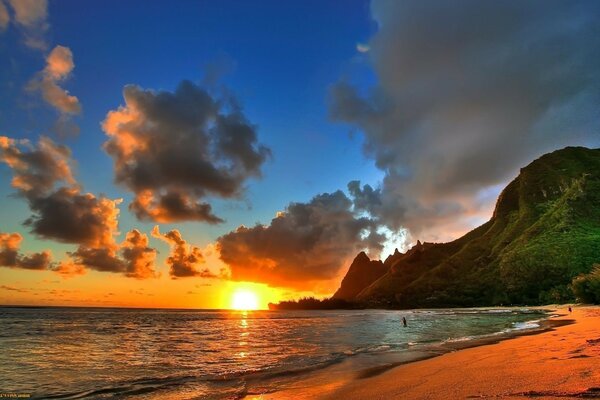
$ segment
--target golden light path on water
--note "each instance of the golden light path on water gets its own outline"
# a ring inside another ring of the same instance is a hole
[[[239,322],[240,338],[238,344],[241,350],[238,354],[238,358],[246,358],[247,354],[248,341],[247,340],[249,335],[248,326],[248,319],[247,321],[248,314],[248,310],[242,310],[240,316],[240,324]]]

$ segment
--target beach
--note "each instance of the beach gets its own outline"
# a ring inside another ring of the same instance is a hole
[[[518,336],[495,343],[457,350],[435,357],[390,368],[380,373],[367,374],[351,377],[347,380],[330,381],[321,385],[274,393],[272,398],[364,399],[450,399],[485,398],[519,399],[526,398],[546,399],[567,398],[600,398],[600,307],[574,307],[572,313],[562,307],[555,310],[558,316],[549,320],[547,329],[541,333]]]
[[[600,397],[600,307],[575,307],[572,314],[563,307],[432,309],[406,310],[337,310],[259,311],[131,309],[42,307],[20,308],[2,307],[0,311],[0,348],[11,349],[0,362],[5,393],[30,393],[32,398],[94,398],[105,397],[159,399],[394,399],[419,399]],[[408,327],[402,326],[402,318],[407,318]]]

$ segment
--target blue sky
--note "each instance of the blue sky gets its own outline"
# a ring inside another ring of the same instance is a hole
[[[361,153],[361,137],[349,135],[350,127],[329,122],[326,101],[328,87],[343,74],[368,83],[373,79],[364,57],[356,48],[357,43],[366,41],[377,27],[370,17],[367,1],[286,3],[275,1],[247,2],[241,1],[199,2],[185,1],[168,8],[159,2],[105,2],[51,1],[48,9],[50,29],[47,35],[52,45],[65,45],[73,51],[75,68],[65,87],[80,100],[84,112],[75,119],[81,130],[78,137],[65,139],[78,163],[77,176],[87,191],[128,198],[128,193],[113,184],[111,159],[100,149],[106,138],[99,125],[108,112],[123,104],[122,91],[125,84],[136,84],[148,89],[173,90],[182,79],[202,82],[207,65],[225,65],[221,81],[240,99],[249,120],[258,125],[259,140],[273,150],[273,158],[265,165],[263,179],[249,181],[246,201],[217,201],[215,207],[224,214],[227,223],[217,226],[192,223],[179,225],[181,230],[203,243],[242,224],[251,225],[257,222],[267,222],[291,201],[306,201],[316,194],[344,188],[349,181],[355,179],[375,183],[381,174]],[[1,74],[13,83],[2,99],[0,131],[11,137],[25,137],[35,140],[39,134],[47,134],[56,114],[40,101],[22,90],[35,73],[43,67],[44,59],[39,53],[22,45],[17,29],[13,29],[0,36],[4,62],[0,64]],[[5,226],[17,230],[27,210],[19,199],[4,199],[2,216]],[[11,172],[3,167],[1,195],[5,196],[14,191],[7,185]],[[123,231],[138,223],[123,209],[120,223]]]

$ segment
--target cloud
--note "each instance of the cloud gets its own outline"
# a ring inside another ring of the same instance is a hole
[[[69,253],[72,259],[66,262],[60,267],[58,272],[69,275],[80,270],[77,266],[84,266],[90,269],[102,272],[106,272],[121,273],[128,277],[143,279],[156,277],[157,275],[154,269],[154,264],[157,251],[149,246],[148,236],[135,229],[127,233],[125,240],[119,245],[107,247],[91,247],[81,246],[74,252]]]
[[[69,185],[75,184],[70,165],[71,151],[65,146],[57,144],[47,137],[41,137],[36,148],[27,140],[17,140],[0,135],[0,160],[8,165],[13,171],[12,185],[22,193],[26,193],[32,196],[40,196],[52,190],[57,183],[63,182]]]
[[[206,262],[201,251],[198,247],[188,244],[182,237],[178,230],[174,229],[164,234],[161,234],[157,225],[152,230],[152,236],[168,243],[172,249],[166,262],[170,269],[169,273],[172,278],[196,277],[209,278],[218,278],[219,276],[213,273],[207,268],[200,268]]]
[[[60,275],[64,278],[69,278],[81,275],[84,275],[87,271],[84,265],[78,264],[72,262],[64,261],[57,264],[53,269],[54,272]]]
[[[81,112],[81,107],[77,98],[71,95],[65,90],[58,86],[58,82],[67,79],[74,68],[72,53],[69,48],[61,46],[56,46],[46,59],[46,66],[43,72],[43,76],[41,84],[41,88],[42,94],[45,100],[63,114],[77,114]]]
[[[383,1],[375,0],[370,8],[379,28],[369,43],[369,59],[379,82],[366,91],[342,79],[330,89],[330,114],[332,119],[358,127],[365,135],[364,151],[386,175],[378,188],[355,186],[355,195],[363,202],[366,195],[373,204],[362,206],[392,228],[406,227],[415,235],[429,239],[448,239],[469,229],[477,219],[491,216],[492,196],[487,195],[490,190],[496,191],[517,174],[519,168],[545,152],[568,145],[598,145],[600,122],[597,105],[600,100],[600,5],[596,2],[526,2],[516,1],[486,2],[466,0],[457,2]]]
[[[313,288],[316,281],[325,281],[337,277],[340,271],[357,252],[366,248],[370,250],[372,255],[377,256],[382,247],[385,237],[377,233],[377,226],[373,220],[359,215],[353,208],[352,202],[342,191],[317,195],[307,203],[290,203],[284,212],[280,212],[268,225],[259,224],[251,228],[241,226],[236,230],[217,238],[217,246],[222,261],[229,265],[232,280],[260,282],[275,286],[289,287],[299,289]]]
[[[361,53],[365,53],[369,52],[370,49],[369,45],[362,43],[357,43],[356,46],[357,51]]]
[[[5,285],[1,285],[0,288],[0,289],[9,291],[13,291],[23,293],[29,292],[29,290],[15,287]]]
[[[10,22],[10,16],[7,9],[5,5],[1,0],[0,3],[0,32],[4,31],[7,29]]]
[[[33,214],[24,223],[38,237],[79,245],[75,252],[69,252],[70,259],[51,267],[54,271],[64,276],[71,276],[85,273],[85,268],[99,271],[121,273],[129,277],[142,279],[156,276],[154,269],[156,250],[149,247],[148,236],[135,229],[128,232],[123,243],[117,243],[114,236],[118,235],[118,220],[120,199],[111,199],[89,193],[84,193],[73,177],[71,169],[71,151],[65,146],[57,144],[47,137],[41,137],[36,147],[26,140],[16,140],[0,136],[0,160],[8,165],[13,171],[12,186],[18,190],[19,195],[26,199]],[[23,258],[22,262],[36,260]]]
[[[47,0],[7,0],[13,10],[15,23],[21,27],[25,36],[25,43],[28,47],[39,50],[46,50],[47,46],[44,35],[48,28],[46,20],[47,16]],[[0,27],[5,20],[5,27],[9,24],[10,17],[3,3],[0,7]]]
[[[72,95],[66,90],[61,87],[59,83],[63,82],[69,78],[74,68],[73,55],[69,48],[62,46],[56,46],[46,58],[46,65],[44,69],[31,80],[28,86],[28,90],[33,91],[39,91],[46,102],[57,110],[60,117],[53,128],[62,136],[71,136],[79,132],[78,128],[71,120],[71,116],[81,113],[81,106],[77,97]]]
[[[5,137],[0,137],[0,161],[5,162],[13,171],[12,186],[18,190],[19,195],[27,200],[33,215],[25,221],[25,225],[29,226],[34,234],[42,238],[56,240],[61,242],[79,244],[91,247],[110,247],[114,245],[114,237],[117,233],[120,199],[113,200],[105,197],[83,192],[74,179],[71,170],[72,163],[70,150],[65,146],[57,144],[47,137],[42,137],[39,141],[37,147],[24,140],[19,141]]]
[[[125,272],[127,276],[138,278],[147,278],[156,276],[154,269],[154,263],[157,251],[153,248],[149,248],[149,243],[148,236],[135,229],[127,233],[125,240],[121,245],[121,253],[126,265]]]
[[[115,181],[135,193],[135,198],[129,208],[139,219],[163,222],[194,220],[214,224],[223,220],[214,214],[211,206],[205,199],[209,196],[224,198],[238,198],[242,195],[245,183],[250,177],[261,177],[261,167],[270,154],[270,150],[257,142],[256,127],[248,121],[235,101],[215,98],[206,90],[188,81],[182,81],[174,92],[145,90],[132,84],[124,88],[125,105],[109,112],[102,126],[108,137],[104,147],[108,154],[114,159]]]
[[[49,194],[39,197],[28,197],[29,205],[34,214],[24,223],[31,228],[33,233],[43,238],[56,240],[62,242],[80,244],[97,247],[112,245],[117,231],[120,199],[114,200],[102,196],[98,197],[90,193],[82,193],[76,188],[68,188],[62,187]]]
[[[47,16],[47,0],[8,0],[15,14],[15,19],[17,23],[27,27],[32,27],[44,21]]]
[[[33,270],[47,270],[51,265],[51,255],[49,251],[46,251],[25,255],[19,252],[19,249],[22,242],[23,238],[19,233],[6,233],[0,232],[0,267],[19,268]]]

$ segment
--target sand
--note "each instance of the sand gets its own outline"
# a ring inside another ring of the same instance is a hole
[[[600,307],[574,307],[572,314],[565,308],[555,309],[561,316],[553,318],[555,326],[573,319],[573,324],[558,326],[540,334],[521,336],[495,343],[454,351],[437,357],[398,366],[376,374],[363,374],[362,378],[350,377],[344,380],[331,381],[322,385],[311,385],[249,398],[300,399],[434,399],[517,399],[529,398],[542,399],[593,398],[600,399]]]
[[[566,309],[557,310],[562,316],[556,319],[574,319],[576,323],[559,327],[537,335],[521,336],[495,344],[460,350],[427,360],[400,366],[371,378],[354,380],[329,393],[322,393],[320,397],[328,399],[460,399],[499,398],[503,399],[542,398],[600,398],[600,307],[575,307],[570,315]]]

